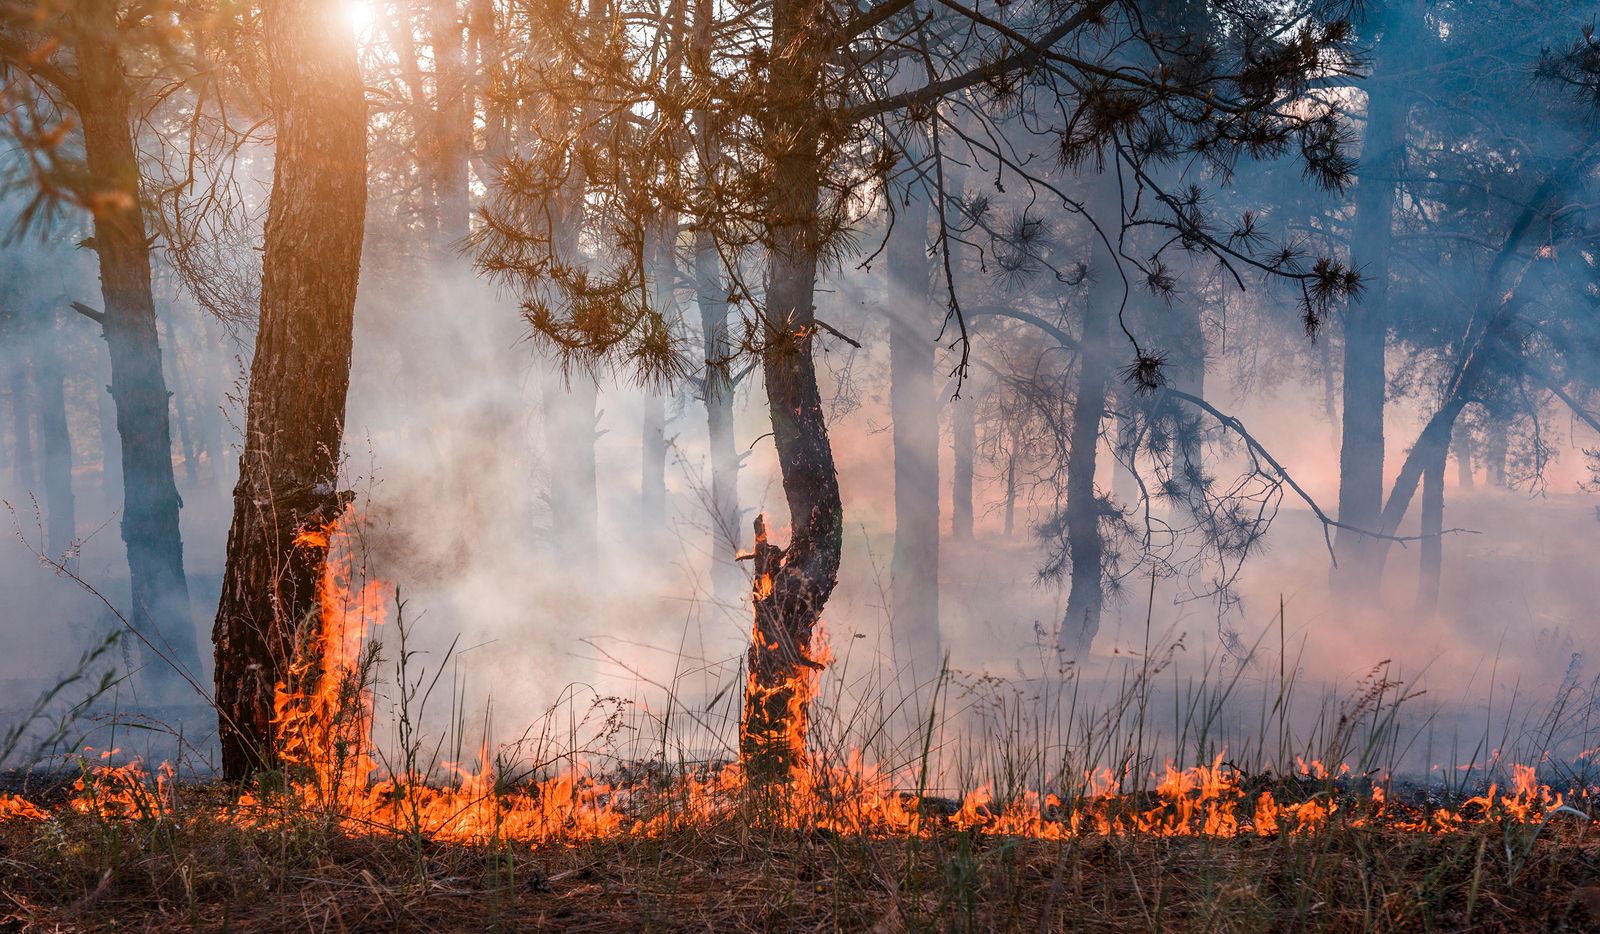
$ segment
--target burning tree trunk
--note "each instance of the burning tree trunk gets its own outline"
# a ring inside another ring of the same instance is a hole
[[[168,396],[163,370],[152,289],[148,240],[139,200],[140,169],[132,132],[133,99],[115,41],[117,32],[110,3],[96,2],[89,13],[104,24],[105,38],[85,39],[75,49],[79,73],[72,102],[81,121],[87,167],[96,189],[85,197],[93,217],[94,248],[99,260],[103,311],[74,306],[101,324],[110,359],[110,393],[115,406],[124,494],[121,527],[130,569],[131,590],[130,625],[141,638],[145,679],[157,693],[172,694],[183,688],[174,665],[195,679],[201,675],[196,628],[190,606],[179,521],[181,502],[174,479]]]
[[[896,663],[916,681],[926,681],[938,675],[940,660],[939,598],[940,531],[939,440],[934,372],[934,328],[928,306],[929,264],[927,250],[929,204],[925,198],[913,197],[896,218],[888,246],[888,266],[894,307],[889,308],[890,402],[893,439],[895,531],[891,564],[891,613]]]
[[[769,255],[762,364],[775,445],[792,528],[790,545],[781,549],[767,542],[764,521],[757,521],[754,629],[740,738],[746,774],[759,783],[782,779],[803,762],[809,702],[819,661],[810,656],[812,636],[822,610],[837,581],[843,542],[843,509],[811,348],[817,330],[814,297],[823,227],[819,212],[822,138],[814,98],[817,81],[814,10],[803,0],[782,0],[774,8],[772,90],[775,96],[769,138],[775,140],[774,181],[767,231]]]
[[[234,501],[223,590],[214,631],[217,691],[224,776],[236,781],[274,760],[274,689],[286,675],[296,627],[318,619],[318,588],[326,558],[327,536],[309,535],[335,520],[349,497],[336,490],[366,198],[366,107],[353,39],[341,6],[330,0],[283,0],[265,11],[266,47],[277,136],[273,190],[266,227],[259,330],[252,364],[244,450]]]

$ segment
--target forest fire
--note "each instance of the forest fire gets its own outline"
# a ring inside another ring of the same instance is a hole
[[[1376,776],[1352,783],[1348,767],[1303,759],[1281,779],[1248,776],[1216,756],[1209,764],[1164,767],[1145,790],[1126,790],[1133,776],[1099,768],[1059,793],[1028,791],[1001,801],[984,785],[953,801],[911,792],[915,776],[885,774],[857,752],[835,765],[806,754],[807,711],[830,655],[820,631],[795,679],[768,689],[749,676],[745,704],[763,708],[780,697],[784,718],[747,747],[757,758],[778,754],[791,766],[786,776],[752,781],[748,761],[698,769],[665,781],[608,780],[579,766],[540,781],[510,782],[486,753],[478,771],[455,770],[453,781],[430,784],[423,774],[383,770],[372,739],[374,693],[367,672],[378,654],[373,630],[384,623],[385,586],[377,580],[360,581],[347,521],[308,535],[307,543],[328,549],[318,624],[307,634],[276,698],[278,734],[288,787],[274,791],[250,791],[206,815],[180,809],[174,768],[164,763],[152,773],[137,763],[110,765],[117,750],[86,750],[66,808],[106,821],[219,820],[260,828],[314,813],[332,819],[348,835],[414,835],[442,843],[477,845],[511,841],[532,846],[625,837],[652,838],[749,815],[783,828],[875,837],[924,837],[946,831],[1053,841],[1085,836],[1229,837],[1317,834],[1342,821],[1348,826],[1446,834],[1488,821],[1539,825],[1566,807],[1567,795],[1539,782],[1534,767],[1515,764],[1507,789],[1496,785],[1459,803],[1430,806],[1393,800]],[[52,821],[52,810],[9,793],[0,797],[0,820]],[[757,575],[757,596],[772,590]]]

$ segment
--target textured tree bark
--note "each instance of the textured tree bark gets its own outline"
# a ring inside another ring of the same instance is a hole
[[[277,141],[273,186],[267,221],[258,335],[252,364],[245,437],[221,598],[214,630],[220,735],[225,778],[237,781],[274,762],[273,696],[291,654],[296,627],[315,616],[327,546],[295,542],[302,532],[336,521],[349,497],[336,489],[351,353],[352,329],[366,203],[366,104],[352,36],[342,5],[334,0],[282,0],[265,8],[265,40]]]
[[[914,196],[909,204],[900,207],[887,248],[888,274],[893,287],[888,317],[890,362],[890,400],[894,470],[895,531],[891,564],[891,618],[897,669],[911,676],[912,683],[927,683],[939,674],[941,655],[939,616],[940,522],[939,435],[934,367],[936,324],[927,299],[929,289],[928,227],[930,210],[926,199]]]
[[[818,387],[812,346],[816,328],[814,298],[819,256],[819,201],[825,120],[816,102],[827,30],[820,28],[816,0],[780,0],[774,5],[767,138],[775,141],[773,190],[770,196],[765,328],[762,364],[778,460],[792,527],[791,540],[781,552],[765,541],[765,529],[757,527],[754,633],[747,659],[748,673],[740,735],[741,758],[748,776],[759,783],[783,780],[804,763],[809,708],[820,663],[810,656],[814,628],[837,580],[843,541],[843,513],[835,465]]]
[[[1345,316],[1338,519],[1362,529],[1376,529],[1384,503],[1384,420],[1386,381],[1385,353],[1388,328],[1388,284],[1396,182],[1404,156],[1408,108],[1402,87],[1392,81],[1377,81],[1369,86],[1367,126],[1361,154],[1352,252],[1361,264],[1365,293],[1352,303]],[[1367,585],[1375,575],[1376,544],[1370,537],[1341,528],[1336,533],[1335,550],[1339,560],[1335,578],[1336,590],[1350,596],[1374,593]],[[1374,77],[1381,78],[1406,51],[1396,19],[1409,15],[1404,9],[1391,11],[1375,54]]]
[[[1087,655],[1099,627],[1104,598],[1103,579],[1104,546],[1099,525],[1103,510],[1094,483],[1100,431],[1113,369],[1112,324],[1120,298],[1121,282],[1106,269],[1090,290],[1081,342],[1080,363],[1070,428],[1066,486],[1066,530],[1071,569],[1068,603],[1058,636],[1060,650],[1066,658],[1081,658]]]
[[[197,631],[190,607],[179,522],[181,503],[174,478],[168,396],[155,317],[147,236],[139,201],[140,170],[131,127],[133,100],[115,42],[114,5],[108,0],[91,0],[83,6],[85,16],[103,25],[105,38],[86,40],[75,48],[79,78],[72,103],[82,123],[86,163],[95,188],[86,198],[92,213],[94,248],[99,260],[103,308],[102,325],[110,359],[110,393],[115,406],[123,479],[122,537],[126,545],[131,584],[130,624],[141,636],[142,677],[155,695],[171,697],[186,689],[174,666],[201,679]]]

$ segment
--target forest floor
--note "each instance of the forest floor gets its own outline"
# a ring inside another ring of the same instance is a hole
[[[484,846],[441,844],[421,835],[341,831],[313,813],[268,827],[222,819],[233,792],[214,785],[182,789],[172,810],[155,819],[113,818],[65,807],[64,791],[32,796],[48,816],[0,818],[0,930],[463,931],[474,930],[655,931],[1058,931],[1579,931],[1600,929],[1600,833],[1568,818],[1537,824],[1484,821],[1439,834],[1336,821],[1319,832],[1165,837],[1141,832],[1045,840],[944,827],[914,838],[772,828],[740,811],[656,836],[618,835],[578,842]]]

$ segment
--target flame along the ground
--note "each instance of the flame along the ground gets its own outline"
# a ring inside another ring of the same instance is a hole
[[[952,807],[903,790],[909,785],[853,753],[839,766],[808,758],[781,787],[750,787],[737,763],[697,770],[668,781],[610,783],[579,767],[547,780],[507,787],[490,765],[457,774],[448,785],[429,784],[418,776],[382,776],[371,743],[373,692],[358,675],[374,627],[384,622],[384,587],[378,580],[356,584],[354,550],[342,525],[304,535],[302,545],[327,549],[319,625],[302,641],[274,700],[281,758],[296,780],[275,794],[243,793],[229,805],[204,816],[251,826],[271,826],[311,813],[329,818],[351,834],[420,834],[441,843],[482,844],[500,840],[534,844],[575,842],[619,835],[655,836],[734,817],[759,797],[762,818],[784,827],[887,837],[921,835],[948,830],[1052,840],[1082,835],[1257,836],[1316,834],[1338,825],[1441,834],[1484,822],[1540,823],[1561,810],[1582,815],[1567,804],[1568,796],[1539,781],[1534,766],[1513,765],[1509,786],[1494,785],[1454,805],[1426,806],[1389,800],[1380,781],[1341,782],[1349,767],[1301,761],[1285,786],[1300,790],[1285,801],[1217,757],[1210,764],[1165,768],[1146,794],[1126,794],[1123,778],[1109,769],[1095,770],[1067,795],[1026,793],[998,802],[988,787],[977,788]],[[116,750],[86,751],[77,758],[83,767],[64,808],[108,820],[177,819],[196,815],[179,809],[175,771],[167,762],[152,771],[137,763],[110,765]],[[0,793],[0,820],[56,821],[60,814],[18,795]],[[792,695],[803,704],[816,696],[817,673],[807,669]],[[804,747],[804,712],[800,710],[787,740]]]

